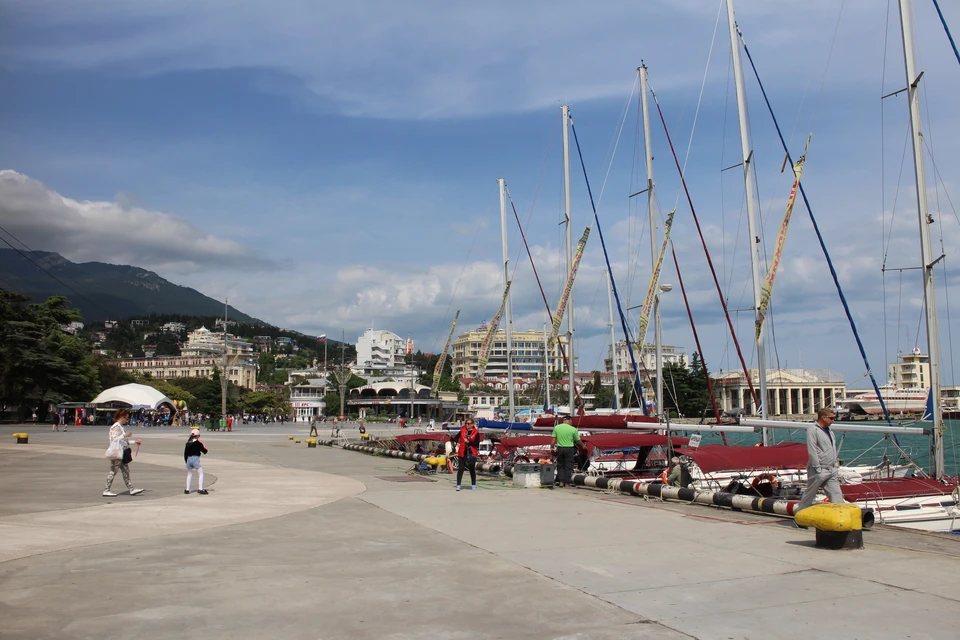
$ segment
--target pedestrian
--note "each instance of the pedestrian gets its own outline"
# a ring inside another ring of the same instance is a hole
[[[457,452],[459,459],[459,463],[457,473],[457,479],[456,490],[460,492],[463,473],[465,467],[469,470],[472,490],[476,490],[476,462],[479,451],[479,444],[483,436],[476,427],[473,419],[467,419],[460,431],[457,448]]]
[[[124,481],[131,496],[143,493],[143,489],[135,488],[131,482],[128,464],[132,459],[129,442],[125,439],[131,437],[131,432],[125,430],[124,426],[129,419],[129,411],[125,409],[118,409],[114,417],[115,421],[109,432],[109,446],[107,452],[111,465],[106,480],[105,488],[102,494],[105,497],[114,497],[118,495],[110,490],[118,469],[121,473]]]
[[[835,412],[828,407],[822,407],[817,414],[817,422],[807,428],[807,446],[808,452],[807,475],[807,487],[797,507],[797,511],[813,505],[819,488],[823,488],[830,502],[835,503],[845,502],[839,483],[838,461],[834,437],[830,429],[835,419]]]
[[[204,474],[200,459],[200,455],[209,453],[199,438],[200,432],[196,429],[192,429],[184,450],[184,456],[187,472],[185,494],[189,494],[192,481],[193,470],[196,470],[198,475],[198,494],[204,495],[208,495],[208,491],[204,489]]]
[[[692,481],[692,477],[686,465],[682,464],[679,457],[675,456],[671,458],[672,467],[668,475],[666,484],[677,487],[684,488],[688,488]]]
[[[314,437],[318,436],[316,420],[316,417],[313,417],[311,420],[310,432],[309,435]]]
[[[552,432],[552,447],[556,449],[557,471],[557,482],[561,488],[571,484],[576,451],[582,445],[579,432],[570,422],[569,417],[561,423],[555,426]]]

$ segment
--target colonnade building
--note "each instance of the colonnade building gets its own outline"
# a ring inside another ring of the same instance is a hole
[[[767,415],[804,415],[815,414],[821,407],[833,407],[846,397],[846,384],[841,374],[824,369],[772,369],[766,371],[766,382],[768,402]],[[710,376],[720,410],[729,413],[739,410],[748,415],[758,414],[747,380],[742,371],[729,371]],[[755,391],[759,396],[760,390],[758,369],[750,369],[749,374]]]

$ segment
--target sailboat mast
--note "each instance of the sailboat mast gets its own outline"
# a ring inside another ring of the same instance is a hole
[[[565,217],[566,231],[567,271],[569,271],[573,263],[573,245],[571,219],[570,153],[569,135],[570,121],[570,109],[568,105],[561,106],[563,125],[563,154]],[[576,382],[574,340],[574,299],[573,288],[572,285],[568,300],[567,319],[567,330],[568,342],[567,349],[569,388],[569,411],[572,416],[575,410],[576,390]]]
[[[643,62],[639,69],[645,155],[647,182],[647,195],[651,248],[652,268],[656,269],[659,253],[660,240],[657,233],[653,171],[653,159],[648,100],[647,79],[647,68]],[[662,331],[660,318],[659,293],[654,297],[653,306],[653,314],[655,345],[655,371],[656,381],[655,404],[655,416],[663,417],[662,346]]]
[[[550,374],[549,363],[548,340],[547,335],[546,324],[545,322],[543,331],[544,335],[544,362],[545,370],[544,374],[545,388],[545,405],[547,409],[551,409],[552,407],[550,399]]]
[[[514,380],[512,353],[512,320],[511,297],[508,291],[505,303],[505,318],[504,325],[506,341],[506,352],[508,383],[507,382],[509,408],[508,421],[512,423],[515,418],[515,403]],[[501,228],[504,286],[510,281],[509,273],[509,260],[507,240],[506,201],[506,194],[505,179],[497,178],[499,188]]]
[[[761,302],[760,241],[758,230],[752,166],[752,151],[747,118],[746,93],[735,18],[733,0],[727,0],[728,25],[730,33],[731,52],[735,78],[743,168],[745,193],[750,239],[750,253],[752,274],[755,320],[759,320],[758,316]],[[768,412],[765,347],[763,332],[757,337],[758,373],[760,390],[759,397],[761,419],[767,419]],[[762,441],[765,446],[770,444],[769,432],[765,427],[762,432]]]
[[[608,269],[607,273],[608,285],[608,306],[609,320],[608,324],[610,333],[612,377],[614,393],[613,398],[613,409],[618,412],[620,407],[619,396],[618,374],[616,354],[616,343],[613,307],[613,286],[611,274]]]
[[[944,474],[944,455],[942,437],[942,420],[940,409],[939,337],[936,308],[936,293],[934,283],[934,265],[930,229],[933,221],[928,211],[921,122],[920,118],[918,85],[920,79],[917,74],[914,56],[912,5],[911,0],[900,0],[899,4],[912,139],[912,148],[914,161],[923,276],[926,328],[928,347],[932,406],[933,434],[931,461],[935,478],[941,480]]]

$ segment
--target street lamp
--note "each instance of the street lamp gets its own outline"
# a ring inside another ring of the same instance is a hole
[[[660,290],[656,297],[655,322],[655,348],[657,388],[656,389],[656,408],[658,415],[662,416],[663,412],[663,392],[662,369],[662,339],[660,313],[659,305],[661,294],[669,292],[673,288],[671,284],[661,284],[659,288]]]

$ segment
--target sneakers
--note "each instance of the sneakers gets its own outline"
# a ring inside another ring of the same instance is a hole
[[[456,486],[456,491],[461,491],[461,486],[459,485]]]
[[[118,495],[112,491],[106,490],[102,493],[102,496],[107,497],[115,497]]]
[[[475,491],[476,489],[477,491],[477,487],[476,485],[472,485],[471,489]]]
[[[145,490],[141,488],[136,488],[138,489],[131,489],[129,493],[130,493],[131,496],[137,495],[143,492]]]
[[[188,490],[184,490],[184,494],[188,494],[191,492]]]
[[[208,495],[208,491],[204,489],[199,489],[198,492],[198,494],[203,495]]]

